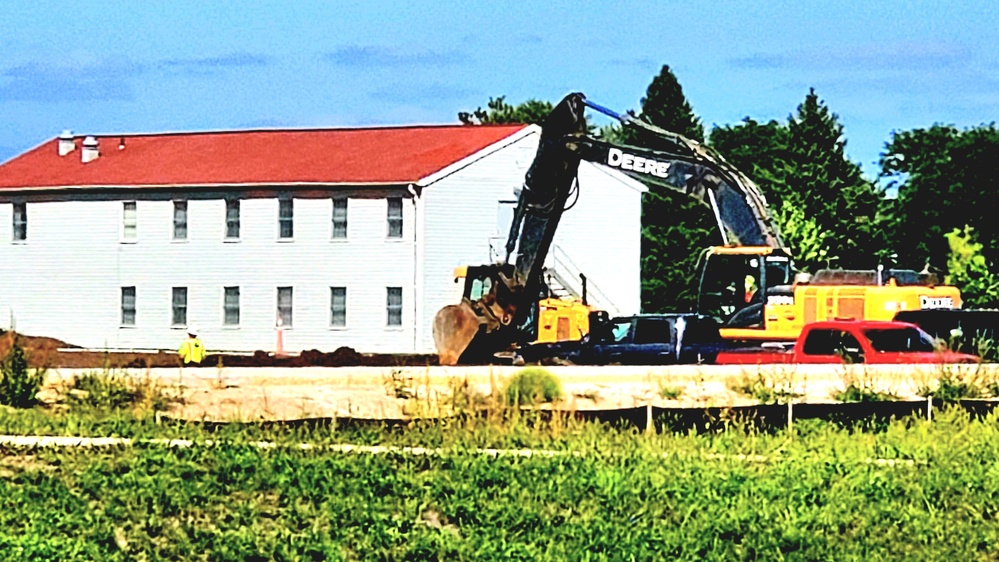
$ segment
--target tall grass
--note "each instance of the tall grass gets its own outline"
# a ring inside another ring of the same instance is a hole
[[[515,417],[499,424],[416,425],[403,434],[381,432],[382,442],[434,444],[431,452],[346,453],[327,448],[336,438],[327,428],[264,433],[231,428],[216,433],[215,445],[183,449],[147,446],[99,451],[43,450],[0,456],[0,551],[19,559],[103,560],[150,559],[514,559],[537,560],[621,559],[779,559],[828,560],[884,558],[932,560],[994,559],[999,553],[999,528],[988,523],[999,514],[999,431],[995,417],[973,422],[960,410],[941,411],[934,422],[905,419],[874,433],[850,431],[830,424],[799,422],[794,433],[761,434],[745,431],[695,435],[646,435],[602,425]],[[549,453],[529,455],[480,452],[485,442],[530,446]],[[263,436],[285,446],[261,448],[253,443]],[[303,438],[318,448],[305,450],[292,446]]]

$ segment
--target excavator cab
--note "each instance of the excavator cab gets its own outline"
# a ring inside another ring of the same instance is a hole
[[[790,256],[784,249],[759,246],[720,246],[708,248],[702,255],[698,267],[700,273],[697,312],[718,319],[725,328],[764,328],[764,309],[769,300],[789,292],[794,273]]]

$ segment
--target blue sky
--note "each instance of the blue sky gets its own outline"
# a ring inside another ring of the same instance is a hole
[[[490,96],[506,95],[512,103],[534,98],[556,101],[569,91],[581,91],[594,101],[618,110],[635,108],[662,63],[671,65],[695,111],[708,126],[735,123],[748,116],[758,120],[786,119],[813,86],[845,126],[848,154],[871,175],[890,132],[944,123],[967,127],[995,121],[999,96],[999,1],[931,2],[780,2],[701,1],[681,2],[483,2],[243,2],[174,0],[169,2],[6,2],[0,5],[0,116],[0,160],[5,160],[68,129],[80,134],[272,127],[312,127],[456,122],[457,112],[483,106]]]

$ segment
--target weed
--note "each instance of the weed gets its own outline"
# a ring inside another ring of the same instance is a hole
[[[784,403],[802,395],[793,391],[793,383],[790,377],[774,376],[769,377],[760,371],[753,376],[744,373],[741,377],[729,382],[728,387],[729,389],[754,399],[762,403]]]
[[[159,383],[147,375],[144,379],[137,379],[127,374],[110,369],[99,371],[91,371],[76,376],[67,394],[68,401],[72,404],[105,409],[123,409],[127,408],[150,409],[156,411],[165,410],[171,401]]]
[[[879,387],[878,382],[873,372],[869,371],[865,365],[858,365],[852,366],[848,365],[844,367],[843,375],[844,387],[840,390],[834,391],[832,397],[836,400],[842,402],[880,402],[898,399],[896,392],[886,391]]]
[[[35,369],[31,372],[23,349],[17,340],[16,336],[12,332],[5,336],[11,339],[8,351],[0,364],[0,404],[22,408],[29,408],[37,403],[37,394],[43,383],[46,369]]]
[[[684,388],[679,386],[672,386],[664,385],[660,382],[659,391],[660,397],[670,400],[676,400],[684,394]]]
[[[896,394],[877,390],[873,387],[864,385],[858,385],[854,383],[850,383],[843,389],[833,393],[833,398],[838,401],[843,402],[880,402],[894,400],[898,398]]]
[[[507,404],[512,405],[531,405],[540,402],[553,402],[562,398],[562,389],[557,379],[548,371],[541,367],[527,367],[514,374],[508,384],[505,392]]]
[[[925,384],[917,391],[920,396],[932,396],[945,402],[954,402],[963,399],[971,399],[980,398],[986,395],[996,396],[995,391],[999,390],[999,383],[980,365],[976,365],[972,368],[962,365],[942,365],[935,388]]]
[[[401,399],[406,399],[413,398],[415,394],[413,390],[413,376],[406,374],[402,369],[393,369],[389,374],[384,377],[384,384],[389,395]]]

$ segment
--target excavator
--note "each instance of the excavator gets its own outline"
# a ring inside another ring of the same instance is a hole
[[[806,323],[834,318],[891,319],[898,311],[934,308],[961,308],[960,294],[957,288],[942,286],[912,270],[822,270],[807,278],[794,271],[791,252],[786,249],[760,189],[712,148],[592,102],[580,93],[571,93],[555,106],[543,124],[538,149],[521,189],[505,247],[506,257],[502,262],[467,268],[464,280],[465,288],[461,302],[441,309],[434,318],[433,335],[441,365],[487,362],[498,352],[537,338],[539,306],[549,295],[542,276],[544,262],[569,198],[577,187],[576,176],[581,159],[618,170],[645,183],[654,183],[689,195],[712,210],[723,244],[704,250],[700,262],[697,312],[717,318],[722,324],[722,337],[736,342],[793,341]],[[608,116],[655,139],[656,150],[607,142],[589,135],[584,113],[587,108]]]

